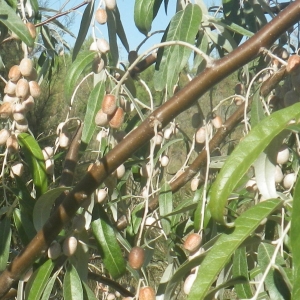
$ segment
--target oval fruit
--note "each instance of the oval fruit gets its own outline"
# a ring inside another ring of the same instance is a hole
[[[54,160],[50,158],[50,159],[45,160],[45,164],[46,172],[48,175],[53,175],[54,171]]]
[[[141,268],[145,260],[145,252],[143,248],[136,246],[132,248],[129,254],[128,260],[129,264],[133,269],[137,270]]]
[[[162,156],[160,162],[161,160],[161,163],[162,167],[166,167],[169,163],[169,157],[167,155],[163,155],[165,156]]]
[[[278,152],[277,157],[277,163],[280,164],[284,164],[288,162],[290,153],[288,148],[285,144],[281,146]]]
[[[108,194],[107,189],[99,189],[97,193],[97,202],[99,203],[103,203],[107,197]]]
[[[116,170],[114,173],[117,178],[120,179],[124,176],[126,171],[125,168],[124,164],[121,164]]]
[[[300,67],[300,56],[298,55],[291,55],[288,60],[287,63],[286,70],[288,73],[292,73],[299,72],[298,68]]]
[[[124,121],[124,112],[122,108],[120,107],[118,107],[116,111],[112,117],[109,122],[110,127],[116,129],[120,128]]]
[[[193,191],[193,192],[197,190],[200,182],[200,179],[198,178],[193,178],[191,182],[191,191]]]
[[[115,95],[111,94],[106,94],[108,95],[105,95],[103,100],[102,102],[102,106],[101,106],[103,113],[107,114],[108,115],[112,115],[116,112],[117,108],[117,101]]]
[[[8,78],[12,81],[14,82],[18,81],[21,77],[21,72],[19,66],[20,65],[15,65],[11,67],[8,74]]]
[[[278,183],[282,182],[282,181],[284,177],[282,170],[280,167],[281,166],[276,165],[275,170],[275,183]]]
[[[22,78],[17,82],[16,89],[16,96],[21,99],[26,99],[29,95],[30,90],[29,88],[29,84],[27,80],[23,78]]]
[[[36,81],[30,81],[29,84],[30,95],[35,98],[39,97],[41,94],[41,89],[39,85]]]
[[[0,118],[5,119],[7,119],[12,116],[13,111],[13,107],[11,103],[9,102],[4,102],[0,107]]]
[[[256,181],[252,179],[251,179],[246,183],[246,187],[245,185],[247,191],[252,192],[256,192],[258,188],[257,187]]]
[[[61,148],[65,148],[69,146],[70,140],[70,139],[65,132],[62,131],[59,136],[59,145]]]
[[[220,116],[218,115],[217,115],[212,119],[211,123],[212,121],[213,126],[217,129],[221,128],[222,126],[222,120]]]
[[[106,10],[100,8],[99,10],[98,8],[95,14],[95,17],[96,21],[100,24],[105,24],[107,21],[107,15]]]
[[[4,93],[11,95],[15,95],[16,87],[16,83],[10,80],[6,83],[4,90]]]
[[[28,22],[25,24],[28,29],[30,34],[33,39],[37,38],[36,37],[36,29],[34,25],[35,24],[33,24],[29,22]]]
[[[24,120],[18,121],[17,121],[15,125],[16,125],[16,130],[20,132],[27,132],[29,127],[27,119],[25,118]]]
[[[205,127],[200,127],[196,133],[195,138],[196,142],[200,144],[206,143],[205,142],[206,138],[206,134]]]
[[[183,289],[185,294],[188,295],[189,295],[189,294],[191,290],[191,288],[196,278],[196,274],[190,274],[185,280]]]
[[[10,135],[12,136],[9,136],[6,142],[6,146],[8,150],[9,153],[14,153],[18,151],[19,147],[17,139],[15,135]]]
[[[154,138],[155,145],[156,145],[158,146],[162,144],[163,140],[163,134],[162,132],[158,132],[156,136],[154,136],[153,140]]]
[[[296,178],[295,173],[290,173],[286,175],[283,180],[283,185],[285,189],[290,189],[293,185],[295,182]]]
[[[27,58],[23,58],[20,63],[19,67],[20,71],[23,76],[30,76],[30,75],[32,72],[34,67],[33,62],[31,59]]]
[[[53,260],[57,259],[61,254],[62,253],[61,246],[57,241],[53,241],[48,249],[48,257]]]
[[[86,221],[85,216],[82,214],[78,214],[80,215],[75,215],[75,216],[72,221],[72,226],[75,232],[78,233],[82,232],[84,230]]]
[[[48,146],[46,147],[42,150],[42,152],[44,159],[45,160],[49,159],[53,157],[54,153],[53,147]]]
[[[16,162],[11,166],[11,170],[10,175],[13,179],[15,176],[15,175],[19,177],[21,177],[24,172],[24,165],[20,162]]]
[[[109,52],[110,50],[110,46],[109,44],[105,39],[101,38],[99,39],[97,39],[96,46],[97,44],[97,48],[101,53],[105,54]]]
[[[73,256],[76,251],[78,242],[76,238],[74,236],[70,236],[64,240],[63,247],[63,253],[68,257]]]
[[[173,132],[172,128],[168,128],[166,129],[165,129],[164,133],[164,137],[166,140],[170,139],[173,133]]]
[[[193,233],[189,235],[188,236],[185,241],[183,245],[183,246],[186,250],[190,252],[194,252],[198,250],[199,249],[201,244],[202,238],[198,233]]]
[[[104,126],[108,125],[109,121],[109,119],[108,115],[103,112],[101,108],[97,113],[95,117],[95,124],[98,126]]]
[[[24,108],[24,112],[25,110],[26,112],[31,111],[34,107],[35,102],[32,96],[29,96],[27,99],[23,100],[22,104]]]
[[[128,55],[128,62],[131,64],[137,59],[138,55],[137,51],[133,50],[134,51],[130,51]]]
[[[142,300],[154,300],[156,299],[156,295],[154,289],[151,287],[148,286],[140,288],[139,294],[139,298],[137,299]]]

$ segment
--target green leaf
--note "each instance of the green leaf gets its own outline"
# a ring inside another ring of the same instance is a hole
[[[124,259],[122,253],[121,249],[117,241],[112,225],[111,225],[106,213],[100,205],[95,205],[93,212],[93,220],[91,226],[93,233],[98,243],[99,250],[104,264],[110,275],[114,278],[118,278],[124,274],[126,270],[126,264]]]
[[[129,51],[129,45],[127,39],[126,34],[123,27],[121,20],[119,10],[117,6],[116,8],[113,12],[115,16],[116,26],[116,30],[117,34],[128,53]]]
[[[113,66],[117,66],[119,58],[119,53],[117,39],[117,30],[116,17],[112,10],[106,10],[107,12],[107,23],[109,40],[110,50],[109,54],[111,55],[112,60],[112,64]]]
[[[260,100],[259,89],[257,89],[253,97],[253,101],[251,107],[251,127],[253,128],[261,121],[266,117],[264,111],[261,99]]]
[[[25,159],[29,167],[33,180],[35,186],[36,194],[36,199],[41,195],[47,191],[47,176],[45,168],[45,164],[42,152],[36,140],[30,135],[26,133],[22,133],[18,135],[18,141],[25,156]]]
[[[151,30],[151,26],[152,22],[156,16],[162,2],[162,0],[137,0],[135,1],[134,12],[134,18],[135,24],[139,31],[146,35],[147,35],[150,30]]]
[[[96,127],[95,122],[95,117],[98,111],[101,107],[102,101],[105,94],[105,81],[101,81],[96,84],[96,85],[91,92],[88,99],[87,104],[87,108],[84,120],[84,125],[82,135],[82,143],[84,143],[86,147],[87,146],[91,140],[94,133]]]
[[[24,246],[25,246],[33,239],[36,234],[36,231],[33,225],[32,221],[25,212],[22,211],[17,208],[15,208],[13,212],[13,217],[15,226],[18,232],[20,238]]]
[[[290,299],[290,295],[282,278],[280,274],[277,269],[273,269],[271,268],[267,275],[264,283],[269,294],[271,299],[276,299],[281,300],[286,299]],[[262,272],[263,273],[269,264],[273,255],[276,246],[270,244],[264,243],[260,243],[257,254],[258,264]],[[285,262],[283,258],[278,254],[276,258],[275,264],[278,265],[285,266]]]
[[[50,299],[50,297],[53,287],[58,275],[59,275],[59,271],[55,273],[54,274],[48,281],[43,293],[43,295],[41,299],[42,300],[46,300]]]
[[[131,217],[129,226],[127,226],[127,233],[129,239],[131,237],[133,240],[138,233],[143,216],[145,203],[144,205],[143,201],[142,203],[137,204],[131,213]]]
[[[11,8],[4,0],[0,0],[0,22],[2,23],[13,32],[25,43],[32,48],[34,41],[30,34],[28,29],[22,21],[20,17],[18,17],[14,9]]]
[[[232,270],[233,274],[233,278],[239,277],[243,277],[244,278],[248,281],[248,271],[247,258],[246,247],[239,247],[235,252],[233,260],[233,266]],[[247,299],[252,297],[252,295],[251,288],[249,283],[245,283],[241,284],[236,284],[235,286],[235,290],[239,299]]]
[[[67,76],[65,80],[64,91],[65,89],[65,99],[70,100],[73,90],[80,76],[85,69],[86,67],[91,66],[92,63],[95,56],[95,53],[92,51],[83,51],[76,59],[72,64],[70,69],[67,73]]]
[[[84,299],[87,300],[97,300],[96,296],[94,294],[90,288],[86,283],[82,281],[82,285],[84,294]]]
[[[0,272],[6,269],[9,256],[10,249],[11,235],[10,218],[6,217],[4,217],[0,222]]]
[[[275,210],[282,205],[282,201],[276,199],[272,199],[260,203],[257,205],[250,208],[235,220],[235,228],[228,228],[226,232],[222,234],[208,253],[199,268],[198,273],[188,298],[190,300],[194,300],[203,299],[208,292],[216,277],[230,259],[233,253],[252,232],[259,226],[260,222]]]
[[[55,264],[53,263],[51,259],[48,259],[45,263],[36,270],[30,278],[26,286],[25,292],[27,300],[39,300],[42,295]]]
[[[82,46],[84,41],[85,41],[87,33],[90,27],[91,20],[94,14],[94,0],[93,0],[89,2],[89,3],[86,7],[83,14],[80,25],[78,34],[74,47],[72,57],[72,61],[75,61],[79,52],[80,52]]]
[[[260,124],[256,126],[251,131],[238,145],[226,161],[212,186],[210,193],[210,201],[208,205],[213,218],[220,223],[226,224],[223,215],[228,198],[239,181],[247,171],[252,164],[259,155],[281,131],[285,129],[288,125],[289,121],[295,118],[298,119],[300,115],[300,104],[298,103],[294,105],[274,113],[260,122]]]
[[[64,191],[68,189],[67,187],[60,187],[50,190],[41,196],[36,202],[33,212],[33,223],[36,230],[39,231],[44,225],[48,219],[50,215],[53,205],[57,197]]]
[[[161,222],[164,232],[167,236],[170,232],[171,228],[171,218],[167,217],[165,218],[163,217],[171,213],[173,209],[172,196],[172,192],[170,187],[168,183],[165,183],[161,188],[159,195],[159,206],[160,216],[162,217]]]
[[[154,75],[154,83],[155,89],[160,91],[164,89],[167,84],[168,93],[172,94],[173,88],[177,81],[179,72],[185,67],[192,50],[186,47],[176,45],[174,46],[169,46],[165,48],[160,48],[158,52],[158,58]],[[188,4],[185,10],[178,12],[172,19],[168,29],[163,38],[167,41],[175,41],[177,40],[189,43],[193,45],[202,17],[202,13],[200,8],[198,5]]]
[[[300,220],[299,216],[300,208],[300,176],[295,185],[293,201],[293,205],[291,223],[291,230],[290,237],[293,261],[293,282],[292,299],[296,299],[300,298],[300,250],[299,252],[300,246],[300,234],[299,236],[300,228]]]
[[[83,300],[83,291],[81,281],[77,272],[75,268],[72,264],[68,263],[66,273],[64,277],[63,287],[63,291],[64,299],[73,300]]]

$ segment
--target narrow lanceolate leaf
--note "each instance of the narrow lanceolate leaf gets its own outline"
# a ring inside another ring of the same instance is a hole
[[[266,117],[260,97],[259,93],[259,89],[257,89],[254,95],[253,100],[251,106],[251,127],[254,128],[254,126],[255,126]]]
[[[36,196],[37,198],[41,195],[47,191],[47,176],[45,168],[45,164],[42,152],[36,140],[30,135],[26,133],[22,133],[18,135],[18,141],[21,147],[23,154],[24,152],[25,159],[30,169],[33,180],[34,186],[35,184]]]
[[[257,205],[250,208],[235,220],[235,228],[229,228],[227,232],[221,235],[202,262],[199,267],[198,273],[188,298],[190,300],[204,299],[205,295],[208,293],[211,286],[220,272],[228,262],[234,252],[249,235],[259,226],[260,222],[282,204],[282,201],[276,199],[272,199],[260,203]]]
[[[300,250],[299,252],[300,246],[300,220],[299,216],[300,208],[300,179],[299,176],[295,186],[293,202],[293,206],[291,224],[291,231],[290,238],[292,251],[293,263],[293,282],[292,299],[300,299]]]
[[[247,255],[246,251],[246,247],[239,247],[235,252],[233,262],[233,268],[232,270],[233,274],[233,278],[241,277],[248,281],[249,280],[248,275]],[[247,299],[252,297],[252,295],[251,288],[249,283],[245,283],[241,284],[236,284],[235,286],[235,290],[239,299]]]
[[[95,117],[98,111],[101,107],[102,101],[105,94],[105,81],[101,81],[96,84],[96,85],[91,92],[89,96],[87,104],[87,108],[84,120],[84,124],[82,136],[82,143],[84,143],[86,147],[87,146],[91,140],[92,137],[96,127],[95,121]]]
[[[83,291],[80,278],[75,268],[72,264],[68,263],[67,266],[67,270],[64,278],[63,287],[63,291],[64,299],[75,300],[83,300]]]
[[[290,120],[300,118],[300,102],[294,105],[274,113],[260,122],[239,144],[226,161],[212,186],[210,193],[210,198],[209,207],[212,216],[217,222],[228,225],[233,225],[226,223],[223,217],[224,210],[227,203],[227,199],[234,189],[239,181],[260,154],[270,143],[275,137],[287,127]]]
[[[100,205],[96,205],[93,211],[92,231],[98,243],[98,247],[105,266],[109,273],[113,278],[117,278],[121,276],[125,273],[126,269],[126,264],[124,259],[122,253],[121,249],[118,243],[112,226],[104,210]]]
[[[76,59],[78,54],[81,49],[82,45],[86,38],[87,33],[90,27],[91,20],[94,14],[94,0],[92,0],[86,7],[83,14],[80,25],[78,34],[74,47],[72,57],[72,61],[74,61]]]
[[[137,0],[135,1],[134,12],[134,18],[135,24],[139,31],[146,35],[147,35],[150,30],[151,30],[151,26],[152,22],[156,16],[162,2],[162,0]]]
[[[127,39],[126,34],[124,30],[123,25],[121,21],[120,15],[118,7],[116,7],[116,8],[113,12],[115,16],[116,24],[116,30],[117,34],[121,41],[123,45],[127,51],[127,52],[131,51],[129,49],[129,45]]]
[[[0,0],[0,22],[4,24],[7,28],[13,32],[25,43],[32,48],[34,41],[30,34],[28,29],[22,21],[20,17],[18,17],[14,9],[9,6],[4,0]]]
[[[167,85],[168,93],[172,94],[173,88],[178,79],[178,73],[183,69],[187,62],[192,50],[186,47],[177,45],[175,46],[169,46],[158,50],[158,59],[154,76],[154,83],[156,90],[161,91]],[[169,41],[183,41],[193,45],[202,17],[201,8],[197,5],[189,4],[184,10],[177,13],[172,19],[170,23],[169,27],[162,40]]]
[[[173,208],[172,197],[172,192],[170,187],[166,182],[162,187],[160,191],[159,198],[159,208],[160,214],[162,218],[161,223],[164,231],[167,236],[170,232],[171,228],[171,218],[169,217],[164,218],[164,216],[165,216],[172,212]]]
[[[57,271],[48,281],[43,293],[43,295],[41,299],[42,300],[46,300],[50,299],[50,297],[53,287],[58,275],[59,275],[59,271]]]
[[[109,40],[110,50],[109,54],[111,55],[112,60],[112,64],[115,66],[117,66],[119,58],[119,54],[117,40],[117,28],[116,17],[112,10],[107,10],[107,23]]]
[[[6,269],[7,264],[9,256],[10,246],[11,238],[11,234],[10,219],[6,217],[0,221],[0,272]]]
[[[36,230],[39,231],[43,226],[48,219],[50,215],[54,203],[56,198],[64,191],[69,188],[65,187],[60,187],[50,190],[41,196],[36,202],[33,212],[33,223]]]
[[[33,300],[40,299],[44,290],[46,286],[51,273],[54,267],[54,264],[51,259],[48,259],[45,263],[36,270],[30,278],[25,290],[26,299],[29,300]]]
[[[290,293],[279,271],[275,268],[271,268],[266,277],[264,283],[267,291],[271,299],[276,299],[281,300],[286,299],[290,299]],[[263,273],[270,263],[272,257],[275,249],[275,245],[265,243],[261,243],[258,248],[257,258],[258,260],[258,265]],[[276,257],[275,264],[279,266],[285,266],[285,260],[278,254]]]
[[[72,64],[72,65],[69,71],[68,70],[67,76],[65,82],[64,91],[65,89],[65,96],[67,100],[69,100],[71,96],[75,86],[80,76],[86,67],[91,66],[92,62],[94,58],[95,54],[93,51],[85,51],[80,54]]]
[[[86,283],[82,281],[82,285],[84,294],[84,299],[87,300],[97,300],[96,296],[95,295],[90,288]]]

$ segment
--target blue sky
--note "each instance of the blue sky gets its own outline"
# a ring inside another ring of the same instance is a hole
[[[133,14],[134,10],[134,0],[117,0],[117,2],[121,16],[121,20],[125,31],[130,48],[130,50],[134,50],[145,37],[142,33],[141,34],[135,26]],[[163,3],[158,14],[153,23],[151,31],[161,30],[165,29],[175,12],[176,2],[175,0],[170,0],[168,8],[168,15],[165,14],[164,6]],[[78,10],[75,14],[75,22],[71,25],[71,30],[76,36],[78,32],[82,14],[84,10],[85,6]],[[152,45],[157,43],[161,41],[162,34],[156,34],[150,38],[147,42],[141,49],[141,51],[144,51]],[[99,25],[98,23],[97,28],[99,29],[96,33],[97,37],[103,37],[108,39],[106,25]],[[127,55],[126,51],[120,42],[120,58],[123,62],[127,60]],[[61,0],[51,1],[51,7],[57,9],[58,9],[66,2]],[[65,9],[69,9],[83,2],[80,0],[69,0],[67,5]],[[75,39],[65,36],[66,39],[70,46],[73,46]],[[99,1],[95,1],[95,8],[98,5]]]

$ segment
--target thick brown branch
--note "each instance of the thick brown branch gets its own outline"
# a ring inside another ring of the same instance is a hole
[[[124,162],[139,148],[151,139],[154,135],[153,127],[157,122],[162,127],[166,126],[176,116],[191,106],[200,97],[212,87],[233,72],[259,55],[263,47],[268,48],[272,45],[281,34],[298,21],[300,12],[300,0],[297,0],[289,6],[263,28],[254,36],[225,57],[217,61],[211,68],[207,68],[190,82],[187,86],[177,93],[168,101],[151,114],[140,126],[133,131],[120,143],[113,149],[99,162],[95,163],[91,169],[76,186],[66,197],[63,202],[51,216],[42,229],[21,253],[15,258],[4,272],[0,276],[0,297],[3,297],[10,288],[20,277],[48,247],[62,229],[64,224],[68,222],[74,215],[79,207],[84,201],[118,166]]]

